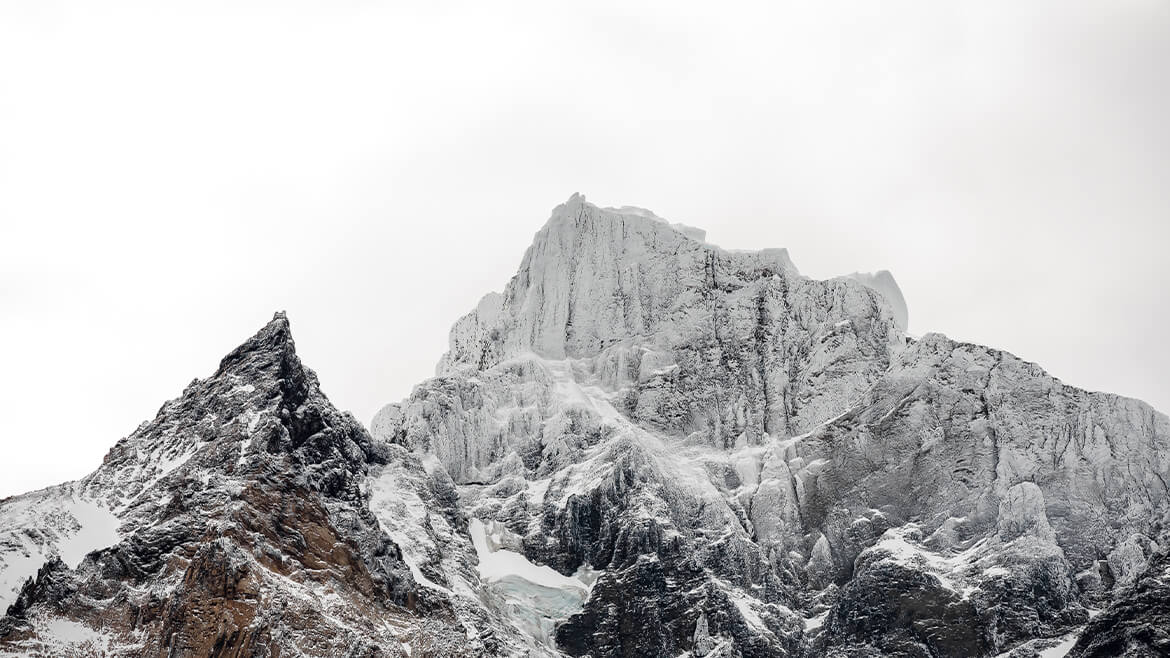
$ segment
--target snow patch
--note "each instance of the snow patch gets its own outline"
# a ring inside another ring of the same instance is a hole
[[[752,609],[745,598],[733,595],[731,597],[733,602],[746,622],[758,631],[768,631],[766,627],[756,611]]]
[[[547,566],[534,564],[520,553],[499,547],[499,535],[490,531],[480,519],[472,518],[469,525],[472,541],[479,560],[478,571],[488,591],[502,598],[516,627],[549,648],[554,645],[553,634],[557,621],[565,619],[581,610],[596,579],[595,572],[584,566],[573,576],[566,576]]]
[[[1039,654],[1040,658],[1062,658],[1068,654],[1076,643],[1079,635],[1079,630],[1062,637],[1059,643],[1052,647],[1046,649],[1040,650]]]
[[[72,515],[80,527],[76,533],[62,539],[57,546],[62,561],[72,569],[76,569],[88,553],[117,544],[121,540],[118,530],[121,521],[110,511],[98,503],[74,498],[70,501],[64,501],[63,510]]]
[[[478,519],[471,519],[469,527],[474,547],[479,558],[478,570],[483,580],[490,582],[513,576],[538,586],[556,589],[579,590],[586,594],[590,591],[591,585],[575,577],[563,575],[550,567],[533,563],[523,555],[514,551],[498,548],[498,544],[491,539],[483,522]]]
[[[8,606],[15,601],[22,587],[30,578],[34,578],[46,559],[41,548],[23,540],[17,546],[6,545],[0,556],[0,610],[7,610]]]
[[[259,423],[265,411],[261,411],[251,415],[247,427],[247,433],[250,435],[254,434]]]
[[[979,590],[978,581],[979,577],[992,577],[1009,573],[1004,567],[990,566],[980,570],[988,540],[981,539],[960,552],[949,554],[942,554],[931,551],[917,544],[909,535],[919,532],[918,526],[912,522],[903,526],[887,530],[877,542],[862,554],[877,551],[885,553],[885,559],[890,559],[934,575],[942,586],[955,592],[965,599]]]
[[[76,495],[71,486],[61,486],[9,499],[0,504],[0,514],[5,520],[5,527],[0,528],[0,613],[13,602],[26,581],[34,576],[51,556],[58,555],[69,568],[77,568],[88,553],[119,543],[120,520],[102,504]]]
[[[540,507],[543,503],[551,481],[551,477],[538,480],[528,481],[527,498],[529,504],[536,507]]]
[[[572,364],[567,360],[558,361],[546,360],[531,354],[531,358],[541,364],[549,373],[554,383],[554,392],[566,407],[582,407],[592,410],[605,421],[619,424],[625,419],[608,400],[604,391],[595,386],[583,386],[576,381],[572,372]]]
[[[44,630],[53,638],[67,644],[78,645],[90,644],[95,645],[105,645],[105,636],[93,629],[78,622],[60,618],[56,618],[49,621],[38,629],[38,631]]]
[[[403,558],[416,582],[424,586],[451,594],[449,589],[431,580],[423,574],[419,566],[430,561],[430,556],[435,550],[434,542],[425,530],[428,524],[429,516],[427,505],[409,485],[400,469],[393,466],[389,466],[370,480],[370,508],[382,528],[402,550]]]
[[[804,619],[804,627],[807,632],[821,628],[826,620],[830,610],[825,610],[825,611],[815,616]]]

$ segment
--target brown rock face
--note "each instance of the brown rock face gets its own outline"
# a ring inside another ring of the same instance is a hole
[[[260,581],[232,543],[226,540],[216,540],[202,545],[186,570],[177,596],[167,604],[159,637],[167,640],[166,654],[209,656],[252,656],[258,629],[248,632],[256,616],[256,608],[260,603]]]

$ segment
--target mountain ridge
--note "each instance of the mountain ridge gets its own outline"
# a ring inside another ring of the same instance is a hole
[[[820,281],[801,275],[784,250],[727,251],[706,243],[699,229],[674,225],[641,208],[602,209],[575,195],[554,210],[503,291],[489,294],[454,326],[434,376],[376,414],[368,430],[324,397],[315,374],[301,363],[283,311],[112,449],[98,469],[79,481],[0,501],[0,605],[0,655],[207,655],[794,656],[1029,656],[1058,645],[1075,655],[1121,645],[1131,656],[1158,651],[1156,598],[1167,541],[1170,419],[1140,401],[1073,388],[1009,353],[932,334],[910,339],[888,277],[853,275]],[[1121,640],[1090,620],[1099,614],[1129,629]]]

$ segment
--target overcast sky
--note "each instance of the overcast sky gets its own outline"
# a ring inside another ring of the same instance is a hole
[[[577,190],[599,205],[642,205],[669,219],[707,229],[709,240],[729,248],[787,247],[803,273],[822,278],[858,270],[892,269],[908,300],[912,333],[934,331],[1011,350],[1074,385],[1132,395],[1170,410],[1167,290],[1170,271],[1170,2],[1156,0],[964,2],[664,3],[306,2],[157,2],[6,0],[0,11],[0,496],[79,477],[96,467],[107,450],[281,309],[287,309],[300,353],[335,403],[363,420],[432,373],[451,324],[486,292],[502,288],[552,207]]]

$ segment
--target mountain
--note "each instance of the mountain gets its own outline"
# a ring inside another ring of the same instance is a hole
[[[908,338],[906,302],[889,272],[818,281],[801,275],[785,250],[727,251],[704,242],[704,233],[635,208],[602,209],[575,195],[552,212],[502,293],[491,293],[455,325],[434,377],[377,413],[368,430],[332,406],[297,356],[282,314],[110,451],[101,468],[82,480],[0,502],[0,604],[11,605],[0,624],[0,655],[389,656],[1044,656],[1166,655],[1165,610],[1170,420],[1138,401],[1075,389],[1008,353],[935,335]]]
[[[392,534],[426,535],[443,544],[449,573],[474,573],[474,552],[466,539],[467,521],[455,508],[451,484],[428,476],[419,458],[396,446],[376,442],[352,416],[337,411],[321,392],[315,375],[297,357],[286,317],[278,313],[266,327],[223,359],[213,376],[192,382],[180,397],[164,404],[156,417],[116,444],[95,472],[76,482],[0,501],[0,565],[7,616],[0,620],[0,655],[85,656],[151,656],[408,655],[412,645],[423,655],[478,655],[511,650],[516,635],[494,612],[475,602],[479,579],[466,575],[468,596],[456,596],[412,570]],[[424,505],[433,513],[424,526],[409,512]]]

